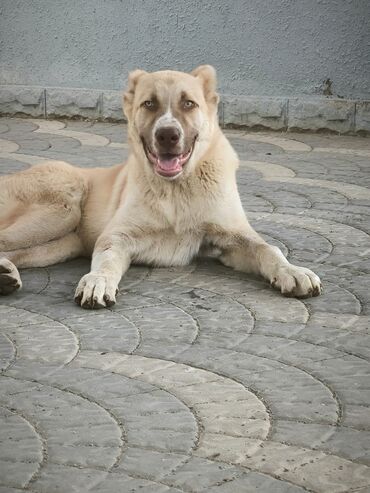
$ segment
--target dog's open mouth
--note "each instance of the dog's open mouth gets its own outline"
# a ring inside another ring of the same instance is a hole
[[[143,141],[144,150],[149,161],[154,167],[154,171],[161,176],[171,178],[175,177],[180,174],[183,170],[183,168],[190,158],[193,150],[193,145],[187,152],[180,154],[162,154],[158,155],[153,151],[146,146]]]

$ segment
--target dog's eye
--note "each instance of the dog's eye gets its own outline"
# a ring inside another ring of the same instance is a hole
[[[155,106],[155,102],[152,100],[147,100],[142,103],[142,106],[146,108],[146,109],[153,110]]]
[[[194,102],[190,100],[187,100],[183,102],[183,105],[184,109],[191,109],[195,107],[196,106],[196,102],[195,104]]]

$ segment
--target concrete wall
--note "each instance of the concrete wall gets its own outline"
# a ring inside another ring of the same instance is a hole
[[[345,98],[370,99],[370,0],[363,0],[130,0],[0,0],[0,84],[32,86],[101,89],[122,89],[129,70],[137,68],[152,70],[166,68],[189,70],[201,63],[211,63],[218,69],[220,89],[222,93],[240,96],[293,96],[331,94]]]

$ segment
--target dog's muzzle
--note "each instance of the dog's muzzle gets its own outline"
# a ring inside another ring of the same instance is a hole
[[[170,153],[172,152],[157,153],[153,150],[145,143],[143,138],[142,141],[145,153],[148,160],[153,166],[154,172],[162,177],[173,179],[180,175],[183,171],[184,167],[189,160],[192,154],[194,148],[195,140],[191,146],[186,152],[180,153]]]

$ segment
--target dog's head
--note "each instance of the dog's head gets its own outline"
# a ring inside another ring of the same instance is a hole
[[[217,107],[219,98],[216,92],[216,77],[215,70],[209,64],[197,68],[190,73],[171,71],[162,71],[151,73],[139,70],[130,73],[127,90],[124,94],[123,103],[124,112],[128,120],[129,126],[129,134],[133,149],[140,162],[144,162],[148,169],[169,181],[190,174],[209,147],[214,131],[217,126]]]

